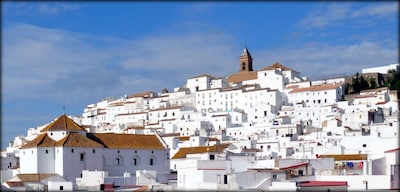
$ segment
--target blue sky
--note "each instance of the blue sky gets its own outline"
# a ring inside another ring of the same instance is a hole
[[[244,46],[248,47],[254,59],[253,66],[255,70],[279,62],[300,72],[302,76],[314,78],[342,74],[354,74],[364,68],[398,63],[398,3],[394,1],[378,2],[208,2],[57,2],[2,2],[2,149],[6,147],[7,142],[19,135],[26,135],[27,128],[36,127],[49,122],[63,113],[63,104],[68,115],[81,115],[85,106],[107,97],[118,98],[125,94],[131,94],[149,90],[159,92],[164,88],[171,89],[184,85],[187,78],[204,73],[219,77],[228,75],[238,71],[239,57]]]

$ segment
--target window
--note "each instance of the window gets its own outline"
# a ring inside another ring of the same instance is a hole
[[[138,165],[138,160],[139,159],[135,158],[133,160],[133,165]]]
[[[74,149],[71,149],[71,153],[74,153]]]
[[[152,158],[150,158],[150,162],[149,160],[150,165],[154,165],[154,159]]]
[[[92,152],[95,153],[95,149],[93,149]]]
[[[215,159],[215,155],[214,154],[210,154],[210,160],[214,160]]]
[[[84,153],[80,153],[80,161],[84,161],[84,155],[85,157]]]
[[[272,180],[277,180],[277,174],[273,174],[272,178],[274,179]]]
[[[298,170],[298,174],[299,176],[303,176],[303,170]]]
[[[228,182],[228,180],[227,175],[224,175],[224,184],[227,184]]]
[[[46,148],[45,153],[48,154],[48,150]]]
[[[116,165],[121,165],[121,158],[120,157],[116,157]]]
[[[59,190],[62,191],[63,190],[63,186],[59,186]]]

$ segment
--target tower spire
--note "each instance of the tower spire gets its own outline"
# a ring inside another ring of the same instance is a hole
[[[241,56],[240,57],[240,66],[239,70],[240,72],[244,72],[253,71],[252,63],[252,59],[251,55],[246,46],[245,44],[245,48],[244,48]]]

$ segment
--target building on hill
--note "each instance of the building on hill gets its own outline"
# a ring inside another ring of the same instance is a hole
[[[40,131],[43,133],[35,139],[27,143],[20,148],[20,170],[21,174],[41,174],[54,173],[59,175],[70,181],[74,182],[76,178],[81,177],[82,171],[87,170],[92,171],[96,170],[109,172],[110,176],[120,176],[127,172],[134,176],[137,170],[155,170],[157,173],[157,178],[159,182],[167,181],[167,175],[169,171],[169,151],[166,145],[161,138],[157,135],[118,134],[112,133],[87,133],[86,130],[65,115],[62,115]]]
[[[362,73],[364,74],[365,73],[376,73],[387,74],[389,70],[393,70],[398,71],[400,70],[400,66],[397,62],[397,64],[392,64],[385,66],[374,67],[362,69]]]

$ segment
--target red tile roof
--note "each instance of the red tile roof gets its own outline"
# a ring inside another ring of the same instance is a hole
[[[308,87],[296,88],[290,91],[289,93],[303,92],[310,91],[319,91],[335,89],[338,87],[343,85],[343,83],[336,83],[334,84],[330,84],[320,85],[312,86]]]
[[[338,161],[355,160],[367,160],[367,155],[365,154],[324,154],[322,155],[318,155],[318,158],[334,158],[334,161]]]
[[[306,166],[309,164],[307,163],[300,163],[302,164],[291,165],[293,166],[281,167],[278,169],[283,170],[293,169],[301,167]]]
[[[211,146],[200,146],[194,147],[180,148],[179,151],[170,159],[176,159],[187,158],[185,157],[189,154],[198,154],[210,152],[222,152],[231,144],[229,143],[225,143],[223,144],[218,144]]]
[[[87,136],[94,141],[95,141],[101,144],[106,148],[119,148],[140,149],[166,149],[165,147],[156,135],[131,134],[125,134],[103,133],[88,133]]]
[[[179,137],[180,135],[180,133],[165,133],[167,134],[163,134],[162,137]]]
[[[64,114],[63,114],[54,121],[41,130],[41,132],[50,131],[85,131],[85,129],[80,126],[75,122]]]
[[[56,176],[58,174],[53,173],[49,173],[43,174],[43,173],[41,174],[17,174],[17,177],[23,182],[38,182],[52,176]]]
[[[144,92],[133,94],[127,97],[128,98],[143,97],[148,97],[154,92],[150,91],[146,91]]]
[[[231,74],[228,78],[228,82],[233,83],[239,83],[248,80],[252,80],[257,79],[257,71],[245,71],[234,74]]]
[[[395,152],[400,150],[400,148],[396,148],[389,150],[383,152],[386,153],[390,153]]]
[[[70,132],[67,136],[60,140],[55,144],[55,146],[74,147],[103,147],[103,145],[92,140],[78,133]]]
[[[45,133],[43,133],[31,141],[20,147],[20,149],[30,148],[39,147],[51,147],[55,145],[56,141],[52,139]]]
[[[296,71],[290,68],[285,66],[278,62],[275,63],[262,69],[263,70],[272,70],[280,68],[282,71],[287,71],[289,70]]]
[[[312,187],[329,186],[348,186],[347,181],[302,181],[298,183],[297,186],[302,187]]]

